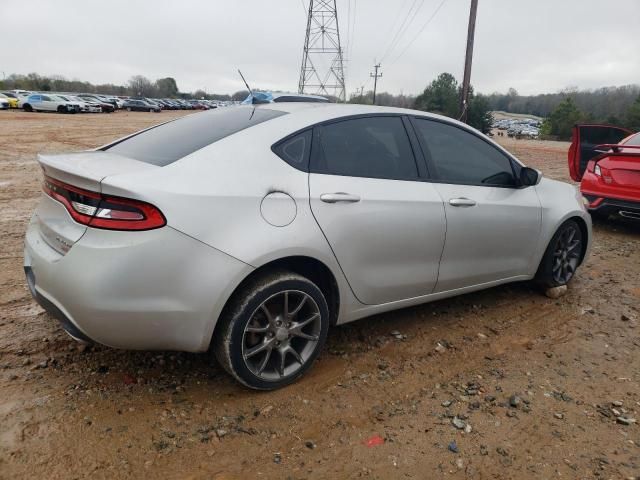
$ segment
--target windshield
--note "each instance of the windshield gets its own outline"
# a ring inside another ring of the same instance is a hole
[[[640,146],[640,132],[628,137],[628,140],[624,142],[624,145],[636,146]]]
[[[202,113],[190,115],[149,129],[104,149],[110,152],[155,165],[165,166],[221,139],[261,123],[286,114],[286,112],[254,107],[248,105],[224,109],[215,109]]]

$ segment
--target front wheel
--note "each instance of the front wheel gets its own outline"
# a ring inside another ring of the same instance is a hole
[[[24,104],[23,109],[24,111],[28,112],[32,112],[33,110],[32,106],[29,104]]]
[[[309,369],[321,350],[328,332],[329,316],[327,302],[322,292],[313,282],[297,274],[283,271],[258,277],[236,294],[220,320],[213,342],[213,351],[220,364],[241,383],[253,389],[272,390],[285,386],[293,382]]]
[[[539,267],[536,277],[537,282],[542,286],[546,288],[550,288],[565,285],[572,279],[581,261],[584,247],[584,241],[582,231],[576,221],[572,220],[568,220],[560,226],[552,238],[546,250]]]

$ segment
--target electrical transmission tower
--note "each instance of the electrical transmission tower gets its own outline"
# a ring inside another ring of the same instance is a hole
[[[343,59],[343,51],[341,47],[336,4],[336,0],[309,0],[308,20],[298,89],[299,93],[326,95],[336,97],[341,101],[346,101]]]

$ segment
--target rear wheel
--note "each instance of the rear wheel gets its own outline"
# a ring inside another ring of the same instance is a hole
[[[327,336],[329,312],[326,300],[320,289],[308,279],[296,274],[282,271],[264,275],[254,280],[236,294],[220,320],[213,342],[213,351],[220,364],[241,383],[251,388],[262,390],[273,390],[292,383],[310,367],[320,352]]]
[[[536,275],[536,279],[541,286],[548,288],[566,285],[573,277],[580,263],[584,246],[584,241],[582,232],[576,221],[572,220],[568,220],[560,226],[552,238],[543,257]]]

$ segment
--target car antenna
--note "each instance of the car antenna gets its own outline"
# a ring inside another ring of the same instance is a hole
[[[248,84],[240,69],[238,69],[238,72],[242,79],[247,89],[252,97],[253,97],[253,92],[251,88]]]
[[[269,103],[269,102],[262,99],[258,98],[255,96],[253,91],[247,82],[239,68],[238,72],[242,79],[246,87],[249,92],[252,99],[252,104],[258,104]]]

